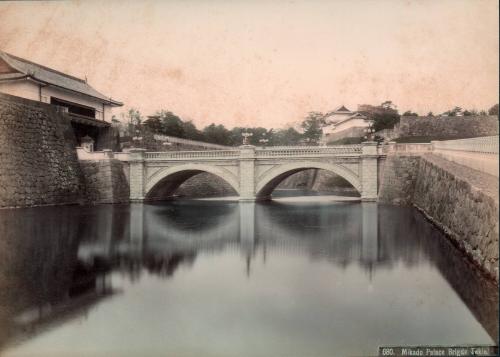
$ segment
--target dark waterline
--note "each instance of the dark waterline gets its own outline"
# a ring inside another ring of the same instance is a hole
[[[125,205],[86,207],[54,207],[0,211],[0,354],[7,356],[117,355],[122,356],[289,356],[376,355],[379,345],[493,344],[498,332],[498,288],[474,270],[445,237],[413,209],[357,202],[337,202],[314,200],[307,202],[269,202],[256,204],[218,201],[181,201],[150,205]]]

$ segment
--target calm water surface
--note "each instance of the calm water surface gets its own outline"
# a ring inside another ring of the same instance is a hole
[[[333,202],[310,197],[305,200],[288,200],[258,204],[223,201],[181,201],[155,205],[38,208],[0,211],[0,356],[302,356],[345,356],[376,355],[379,345],[458,344],[494,344],[497,334],[498,295],[496,287],[472,269],[451,244],[414,209],[355,202]]]

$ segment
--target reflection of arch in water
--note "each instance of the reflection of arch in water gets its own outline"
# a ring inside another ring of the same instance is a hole
[[[316,250],[319,254],[333,258],[344,259],[348,257],[349,261],[358,261],[363,265],[378,264],[380,259],[379,246],[379,240],[378,207],[376,203],[370,202],[360,204],[347,202],[330,204],[328,209],[321,205],[306,203],[297,205],[271,201],[264,203],[260,203],[255,217],[258,222],[258,234],[273,245],[278,246],[282,249],[287,249],[296,245],[308,247],[313,255]],[[338,232],[342,232],[342,236],[338,236]],[[273,210],[277,206],[280,210]],[[346,210],[346,205],[351,208]]]
[[[329,163],[317,162],[295,162],[288,164],[280,165],[271,169],[263,174],[258,178],[256,188],[256,195],[257,199],[264,199],[269,198],[273,190],[285,179],[298,172],[310,169],[322,169],[336,174],[347,180],[357,191],[361,193],[361,184],[358,175],[350,169],[342,165]]]
[[[151,177],[147,178],[145,200],[156,200],[171,197],[180,185],[190,178],[201,173],[206,172],[214,175],[222,179],[230,185],[237,195],[239,195],[239,187],[238,178],[228,170],[214,165],[196,164],[187,164],[181,165],[167,167],[156,172]]]
[[[137,205],[137,210],[146,209],[147,214],[135,211],[132,216],[130,233],[137,232],[131,241],[136,243],[135,247],[141,251],[145,244],[150,249],[158,249],[163,251],[219,248],[227,244],[239,244],[241,249],[246,251],[256,246],[256,241],[259,237],[271,244],[283,247],[299,245],[309,245],[317,247],[322,241],[335,251],[336,256],[348,255],[352,259],[376,261],[378,257],[378,224],[376,204],[361,204],[344,203],[338,204],[339,211],[324,210],[320,205],[290,205],[273,202],[263,204],[248,203],[228,204],[228,209],[222,214],[216,214],[210,218],[211,225],[199,227],[195,222],[194,227],[176,222],[180,215],[172,216],[166,213],[174,211],[183,206],[189,209],[189,204],[161,206],[147,205]],[[343,239],[339,240],[336,236],[337,231],[343,231]],[[350,210],[341,209],[346,205],[353,206]],[[189,223],[189,217],[185,216],[181,221]],[[280,206],[280,210],[272,210],[275,206]],[[304,217],[304,208],[309,214]]]
[[[163,245],[167,242],[181,247],[192,246],[198,244],[205,244],[216,241],[227,240],[227,237],[234,237],[236,241],[239,234],[239,205],[231,204],[222,212],[217,212],[209,217],[209,222],[207,222],[207,218],[200,215],[191,217],[187,216],[183,218],[184,223],[190,219],[194,221],[192,225],[188,225],[180,224],[176,219],[180,216],[173,217],[167,214],[162,214],[166,207],[164,206],[147,206],[148,214],[144,215],[144,234],[149,244],[155,242]],[[204,221],[199,221],[201,217]],[[176,211],[179,212],[178,206]],[[196,223],[197,219],[200,224]],[[196,204],[204,204],[200,202]]]

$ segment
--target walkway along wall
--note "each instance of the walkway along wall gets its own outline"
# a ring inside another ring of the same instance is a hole
[[[413,205],[444,231],[460,249],[464,251],[470,259],[498,281],[498,213],[498,179],[494,176],[455,163],[444,159],[436,155],[423,152],[394,152],[388,154],[380,169],[379,202],[392,204]]]
[[[80,197],[79,191],[80,187],[79,175],[80,171],[75,150],[75,138],[69,121],[51,105],[33,101],[0,93],[0,207],[17,207],[77,203]]]

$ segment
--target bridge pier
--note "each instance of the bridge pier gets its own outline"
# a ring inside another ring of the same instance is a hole
[[[143,202],[145,194],[145,166],[145,149],[134,148],[130,150],[129,158],[130,172],[129,170],[130,198],[130,202]]]
[[[255,146],[249,145],[240,145],[239,170],[239,175],[240,201],[247,201],[252,202],[256,200],[255,189],[255,161],[256,159]]]
[[[378,161],[377,142],[363,142],[362,145],[362,151],[360,163],[361,189],[361,197],[362,201],[376,201],[378,197]]]

